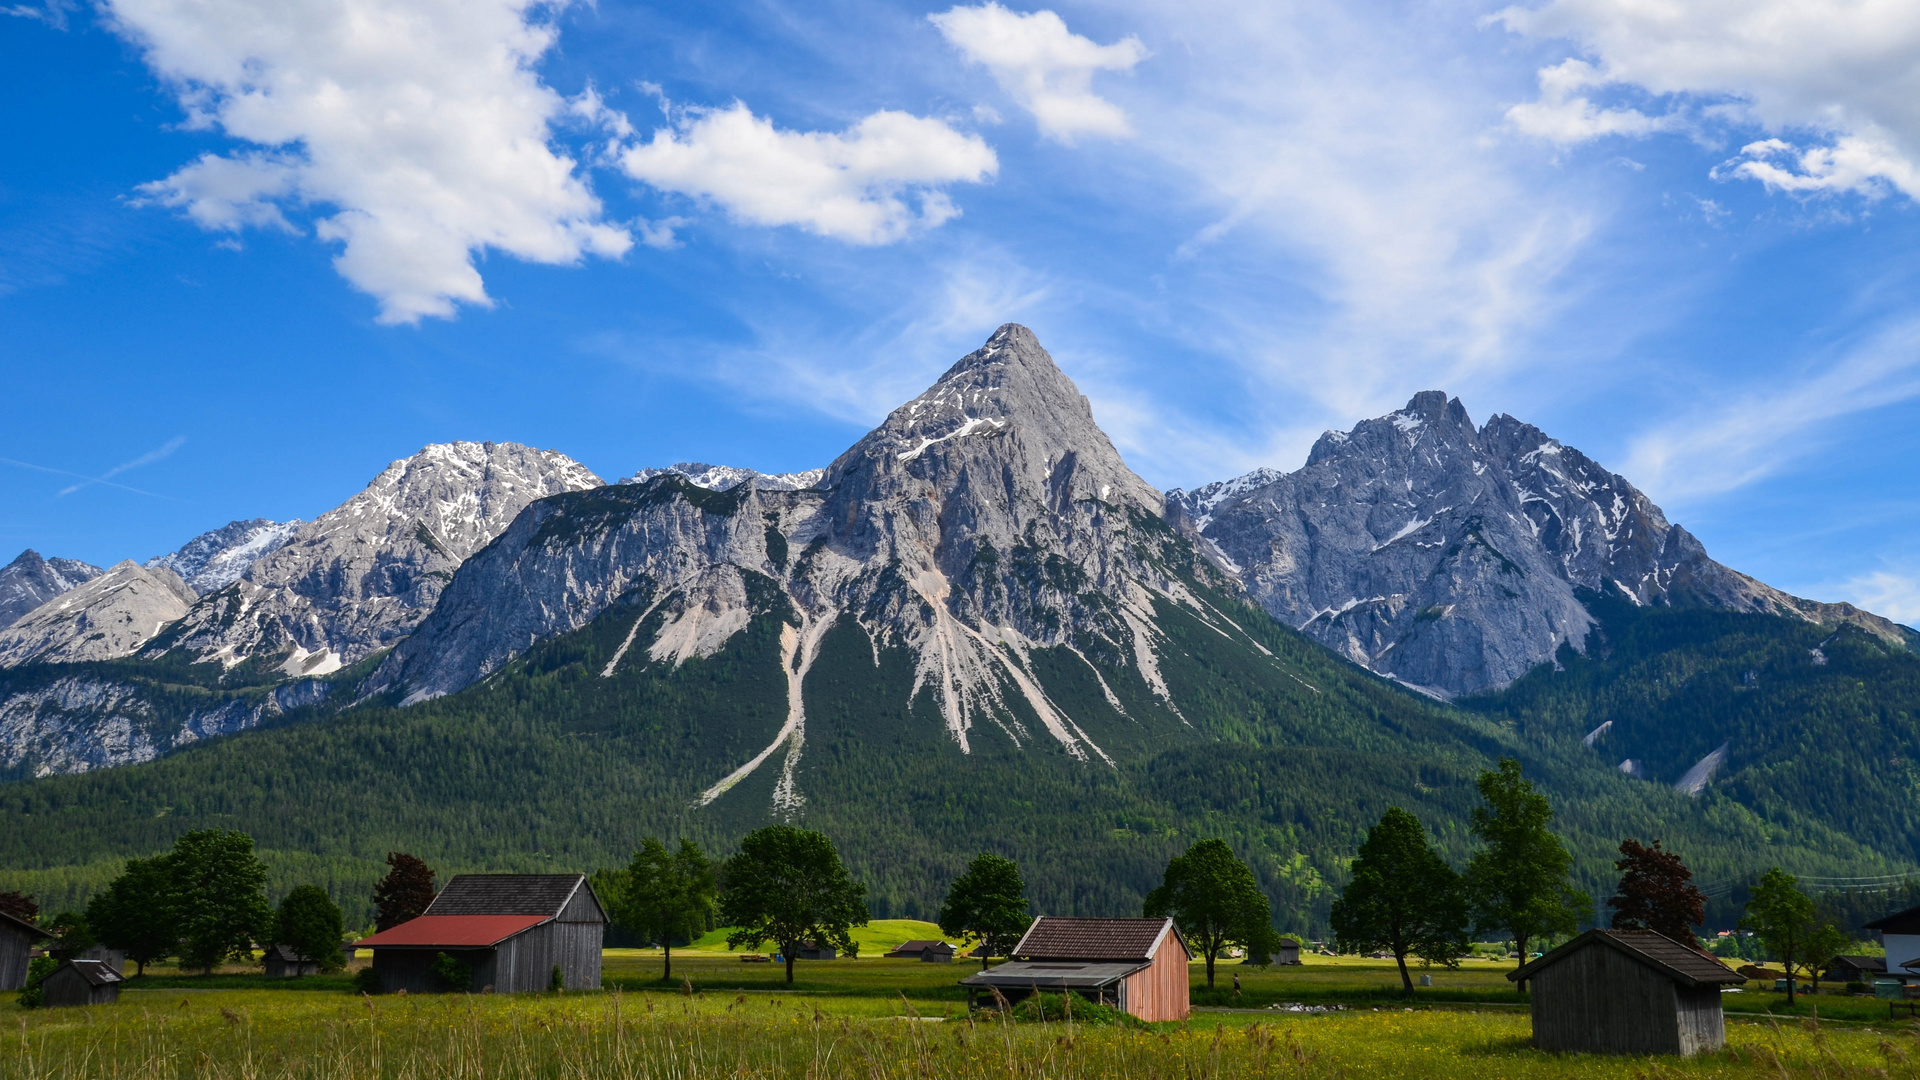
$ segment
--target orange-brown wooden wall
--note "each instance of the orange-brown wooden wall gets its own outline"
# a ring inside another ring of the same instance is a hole
[[[1188,954],[1173,934],[1168,934],[1153,958],[1150,967],[1126,978],[1127,1012],[1145,1021],[1184,1020],[1190,1013]]]

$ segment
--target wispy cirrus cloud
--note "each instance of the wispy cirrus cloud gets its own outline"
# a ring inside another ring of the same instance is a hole
[[[112,468],[97,476],[27,462],[10,458],[0,457],[0,463],[39,472],[72,478],[81,481],[58,491],[55,498],[62,498],[92,486],[104,486],[156,498],[170,497],[115,481],[114,477],[157,462],[170,456],[188,441],[185,436],[176,436],[160,446]]]
[[[977,6],[959,6],[926,17],[969,61],[986,66],[1004,91],[1032,114],[1043,136],[1066,144],[1085,134],[1121,139],[1135,133],[1125,111],[1092,91],[1091,82],[1096,71],[1127,73],[1148,56],[1147,49],[1135,35],[1106,46],[1069,30],[1064,20],[1051,9],[1020,14],[993,2]]]

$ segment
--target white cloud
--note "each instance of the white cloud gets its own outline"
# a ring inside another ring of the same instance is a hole
[[[1907,0],[1863,0],[1839,5],[1826,0],[1692,0],[1683,4],[1620,0],[1551,0],[1535,8],[1509,7],[1494,19],[1531,38],[1568,38],[1597,63],[1574,60],[1542,71],[1542,98],[1509,114],[1517,128],[1568,142],[1614,134],[1641,135],[1665,128],[1638,123],[1625,109],[1610,123],[1600,111],[1584,125],[1568,100],[1549,85],[1549,73],[1575,65],[1586,70],[1586,85],[1632,87],[1654,95],[1684,96],[1712,103],[1711,113],[1779,136],[1799,132],[1814,139],[1805,147],[1760,143],[1723,173],[1762,181],[1774,189],[1801,192],[1870,191],[1883,183],[1920,198],[1920,64],[1920,7]]]
[[[1606,135],[1642,136],[1679,127],[1680,118],[1674,114],[1652,117],[1633,109],[1606,109],[1597,106],[1579,91],[1603,85],[1604,81],[1591,65],[1578,59],[1569,59],[1560,64],[1539,70],[1540,100],[1513,106],[1505,113],[1509,122],[1521,132],[1562,144],[1574,144]]]
[[[873,113],[842,133],[781,131],[739,102],[728,108],[688,110],[676,127],[657,129],[649,141],[628,146],[618,156],[619,167],[628,175],[658,189],[713,201],[743,223],[771,226],[795,225],[820,235],[864,245],[892,243],[917,229],[936,227],[960,214],[942,188],[951,183],[984,181],[998,172],[995,152],[978,136],[960,133],[943,122],[890,110]]]
[[[1877,571],[1853,578],[1837,587],[1837,591],[1857,606],[1909,626],[1920,625],[1920,576],[1882,571]]]
[[[78,10],[78,0],[45,0],[41,5],[17,4],[0,7],[0,14],[31,19],[42,22],[53,29],[63,31],[68,28],[68,16]]]
[[[141,46],[149,65],[172,86],[196,127],[214,128],[261,149],[224,156],[209,155],[140,190],[147,199],[181,209],[205,228],[235,232],[251,225],[293,229],[284,212],[295,205],[329,208],[314,226],[318,237],[344,245],[334,265],[351,284],[377,298],[383,323],[452,316],[456,303],[491,304],[474,264],[475,253],[491,249],[543,264],[572,264],[589,255],[619,257],[634,242],[626,229],[601,221],[601,206],[568,158],[550,145],[550,124],[566,116],[619,129],[611,114],[591,92],[571,104],[540,81],[532,66],[553,46],[557,31],[534,16],[563,4],[518,0],[105,0],[109,19],[118,32]]]
[[[1119,138],[1134,134],[1129,119],[1119,107],[1091,92],[1091,78],[1096,71],[1128,72],[1149,54],[1136,36],[1105,46],[1070,31],[1060,16],[1050,10],[1021,14],[991,2],[978,7],[957,7],[927,17],[969,61],[987,66],[1004,91],[1034,115],[1042,135],[1068,144],[1078,135],[1095,135]]]
[[[1769,476],[1817,449],[1840,418],[1920,397],[1920,322],[1910,322],[1881,332],[1831,363],[1817,362],[1820,369],[1795,380],[1768,379],[1769,390],[1742,393],[1731,389],[1718,404],[1688,412],[1634,439],[1623,473],[1660,501],[1683,500],[1731,491]]]

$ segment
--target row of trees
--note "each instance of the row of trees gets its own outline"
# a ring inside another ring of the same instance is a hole
[[[1389,808],[1367,835],[1352,866],[1350,882],[1332,907],[1331,920],[1338,944],[1344,951],[1390,953],[1397,963],[1406,993],[1413,993],[1406,957],[1451,967],[1471,949],[1470,933],[1494,933],[1514,940],[1523,966],[1533,940],[1573,934],[1592,901],[1571,882],[1572,860],[1560,838],[1549,830],[1553,809],[1510,758],[1478,778],[1483,805],[1473,811],[1470,827],[1484,846],[1456,873],[1431,846],[1418,819],[1398,807]],[[1650,930],[1685,944],[1696,945],[1695,930],[1705,919],[1705,901],[1680,855],[1630,838],[1620,844],[1619,887],[1609,901],[1612,928]],[[1740,926],[1758,937],[1787,969],[1789,1004],[1794,1000],[1796,972],[1816,974],[1847,946],[1848,939],[1796,885],[1796,880],[1775,867],[1755,886]]]

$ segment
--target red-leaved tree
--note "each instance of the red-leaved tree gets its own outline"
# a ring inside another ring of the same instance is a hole
[[[1658,839],[1649,847],[1629,837],[1618,847],[1623,857],[1614,864],[1622,873],[1617,895],[1607,902],[1614,911],[1612,927],[1616,929],[1651,929],[1680,943],[1691,945],[1695,941],[1694,928],[1704,921],[1704,897],[1691,882],[1692,873],[1677,854],[1663,850]]]
[[[17,917],[30,923],[34,922],[38,914],[39,906],[33,897],[16,891],[0,892],[0,911]]]
[[[422,915],[435,897],[434,881],[435,873],[424,861],[408,853],[389,852],[385,860],[392,870],[376,884],[373,894],[377,930],[383,931]]]

